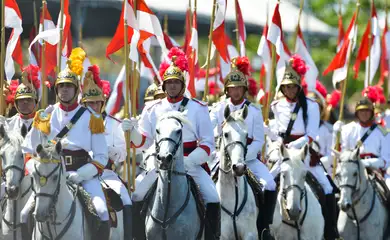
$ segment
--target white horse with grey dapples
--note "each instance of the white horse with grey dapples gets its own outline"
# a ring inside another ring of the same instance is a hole
[[[239,111],[231,112],[229,106],[226,106],[224,113],[225,121],[222,128],[220,151],[220,161],[218,181],[216,184],[221,201],[222,210],[221,213],[221,239],[241,239],[245,240],[258,239],[257,227],[256,226],[257,216],[259,211],[256,205],[255,196],[244,175],[246,168],[245,159],[247,136],[247,128],[245,122],[248,113],[248,109],[246,106]]]
[[[340,211],[338,221],[338,229],[341,237],[345,239],[389,239],[388,226],[388,211],[385,205],[381,202],[368,177],[365,167],[361,162],[358,149],[351,151],[343,151],[341,154],[335,151],[335,154],[339,156],[339,161],[336,172],[336,182],[338,183],[340,190],[340,199],[338,203],[340,207]]]
[[[270,227],[273,235],[276,239],[291,240],[321,240],[324,232],[324,219],[322,214],[321,207],[310,187],[305,181],[307,171],[303,161],[307,155],[308,149],[307,145],[300,149],[291,149],[285,148],[283,144],[276,141],[268,144],[268,161],[274,164],[274,168],[279,168],[280,174],[280,184],[274,216],[273,223]]]

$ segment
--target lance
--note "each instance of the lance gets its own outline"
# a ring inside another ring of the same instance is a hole
[[[60,16],[59,21],[60,21],[59,26],[60,33],[58,46],[57,53],[57,67],[56,71],[57,77],[61,69],[61,62],[62,50],[63,32],[64,22],[63,24],[64,18],[64,1],[66,0],[60,0],[61,8],[60,12]]]
[[[236,22],[235,20],[236,27],[235,32],[236,30],[236,38],[237,50],[240,56],[241,50],[240,42],[239,27],[238,18],[239,18],[238,14],[238,10],[239,4],[238,0],[235,0],[235,10]]]
[[[389,97],[389,82],[390,75],[388,71],[388,76],[384,78],[384,93],[386,101],[386,103],[390,100]],[[388,22],[388,1],[386,0],[385,3],[385,21]],[[388,70],[389,71],[390,69],[390,56],[386,56],[389,58],[389,60],[387,60]],[[388,48],[390,47],[390,46],[385,46]],[[389,105],[388,107],[390,107]]]
[[[300,7],[298,17],[298,22],[297,26],[295,30],[294,37],[293,45],[293,49],[296,49],[296,44],[298,36],[298,30],[300,26],[300,21],[304,5],[304,0],[300,0]]]
[[[343,120],[345,98],[348,80],[348,75],[350,67],[350,61],[352,53],[352,47],[355,43],[355,38],[352,38],[350,45],[348,49],[347,58],[347,70],[346,79],[344,79],[341,83],[342,92],[341,96],[340,105],[340,111],[338,120],[341,121]],[[335,177],[337,165],[337,155],[333,156],[333,167],[332,178],[334,179]],[[339,132],[338,131],[336,138],[334,149],[338,149],[338,148],[340,144],[341,133]],[[359,0],[357,0],[356,9],[356,13],[355,26],[357,23],[360,9],[360,5]]]
[[[367,87],[370,85],[371,63],[371,57],[372,59],[371,53],[372,43],[372,31],[373,27],[372,20],[372,13],[374,5],[373,0],[370,0],[370,6],[371,10],[370,13],[370,17],[369,21],[370,27],[368,38],[369,38],[369,47],[368,54],[369,52],[368,59],[368,65],[366,71],[367,73],[365,79],[365,87]]]
[[[46,108],[48,104],[48,90],[45,84],[47,78],[46,69],[46,63],[45,54],[46,44],[44,40],[42,41],[41,54],[41,87],[42,91],[41,102],[41,108]],[[46,0],[42,0],[42,6],[41,19],[43,20],[42,27],[42,31],[46,30],[44,28],[45,13],[47,8],[47,4]],[[39,44],[38,41],[37,44]]]
[[[3,90],[4,84],[4,79],[5,79],[4,75],[5,49],[5,0],[2,0],[1,3],[1,43],[0,58],[1,56],[0,65],[0,116],[4,116],[5,105],[4,92],[4,88]],[[0,182],[1,184],[1,179]]]
[[[209,89],[208,88],[208,82],[210,66],[210,58],[212,42],[212,37],[214,22],[215,18],[216,4],[216,0],[214,0],[213,3],[212,13],[210,21],[210,28],[208,45],[208,49],[206,65],[206,70],[205,83],[204,92],[202,100],[205,101],[207,101],[207,97]]]

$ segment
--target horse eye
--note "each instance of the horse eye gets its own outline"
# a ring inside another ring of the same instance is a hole
[[[229,134],[228,133],[224,133],[224,137],[227,138],[228,138]]]
[[[357,176],[357,172],[356,171],[353,175],[355,178]]]
[[[180,134],[182,130],[180,129],[179,129],[175,131],[177,132],[175,133]]]
[[[159,129],[156,129],[156,133],[159,134],[160,134],[160,133]]]

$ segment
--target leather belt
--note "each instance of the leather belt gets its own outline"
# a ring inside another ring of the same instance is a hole
[[[89,153],[84,150],[77,150],[73,151],[64,149],[62,153],[66,169],[66,171],[76,171],[81,167],[90,162],[91,159]]]

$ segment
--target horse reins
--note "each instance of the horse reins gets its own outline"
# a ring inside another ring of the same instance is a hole
[[[294,184],[282,189],[282,194],[283,200],[282,198],[283,208],[284,212],[287,217],[289,217],[289,213],[287,212],[285,204],[287,193],[287,192],[292,190],[295,188],[299,190],[300,194],[300,200],[302,201],[303,197],[305,202],[305,207],[303,215],[300,221],[294,221],[294,224],[287,222],[287,220],[282,219],[282,222],[287,225],[296,229],[297,231],[297,236],[298,240],[302,239],[301,238],[300,226],[302,226],[306,217],[308,208],[308,200],[306,188],[301,188],[298,184]],[[291,160],[290,158],[285,158],[281,161],[284,162]]]

